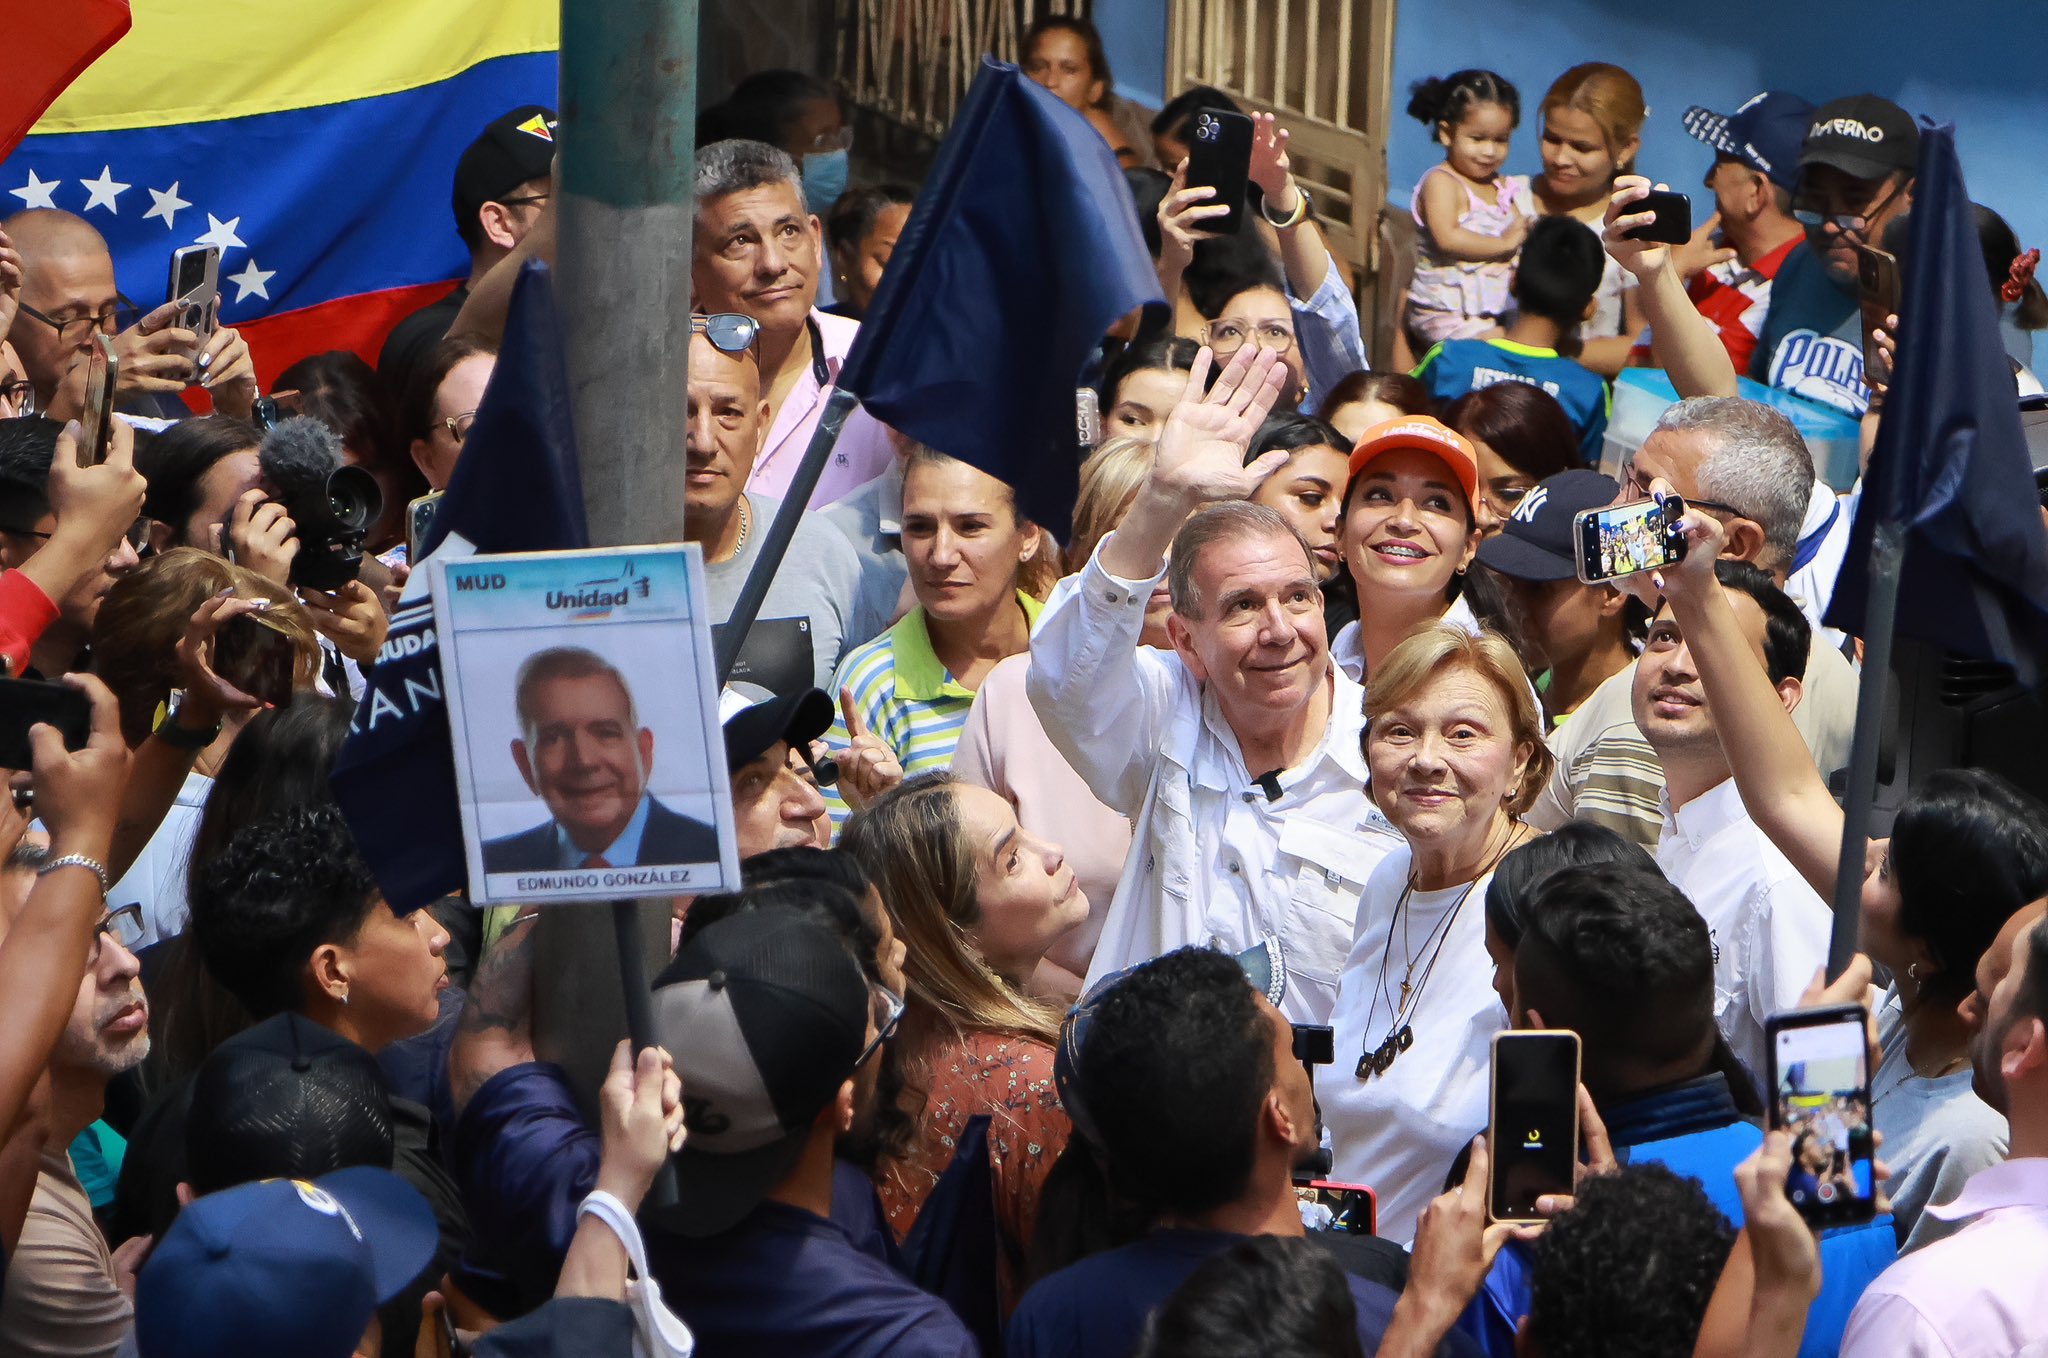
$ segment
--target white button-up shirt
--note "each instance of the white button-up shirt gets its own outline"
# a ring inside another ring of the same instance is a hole
[[[1281,797],[1270,802],[1246,767],[1237,740],[1213,699],[1176,656],[1139,645],[1145,610],[1157,580],[1125,581],[1107,574],[1098,553],[1080,573],[1061,582],[1048,601],[1033,636],[1027,693],[1053,743],[1103,803],[1134,818],[1134,840],[1092,960],[1087,983],[1184,945],[1215,945],[1234,953],[1264,941],[1275,947],[1287,986],[1279,1007],[1292,1022],[1325,1023],[1332,1011],[1364,883],[1401,838],[1368,796],[1361,743],[1363,691],[1332,666],[1331,710],[1321,743],[1301,764],[1278,775]]]
[[[2048,1287],[2044,1287],[2044,1261],[2048,1261],[2048,1158],[2026,1157],[1991,1166],[1974,1174],[1954,1202],[1927,1207],[1928,1214],[1948,1220],[1979,1217],[1955,1235],[1900,1258],[1868,1287],[1849,1318],[1841,1349],[1842,1358],[1992,1358],[2048,1354]]]
[[[1760,1083],[1766,1071],[1764,1021],[1771,1012],[1795,1008],[1815,971],[1826,961],[1832,920],[1830,910],[1750,817],[1731,777],[1672,812],[1668,790],[1659,793],[1664,825],[1655,856],[1659,867],[1688,897],[1708,925],[1713,939],[1717,1022],[1723,1034]]]

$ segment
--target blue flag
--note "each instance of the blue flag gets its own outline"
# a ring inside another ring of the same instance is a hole
[[[910,437],[986,471],[1015,487],[1022,512],[1063,538],[1077,493],[1076,390],[1084,366],[1114,322],[1140,305],[1165,305],[1140,229],[1134,203],[1111,150],[1085,119],[1011,65],[985,59],[927,178],[837,381],[875,417]]]
[[[426,573],[416,563],[331,778],[331,786],[365,858],[393,911],[407,912],[462,888],[466,872],[453,756]],[[588,545],[567,378],[548,268],[535,260],[524,265],[514,290],[501,353],[431,528],[422,544],[422,556],[574,549]]]
[[[2048,663],[2048,532],[2041,517],[2011,369],[2004,350],[1950,125],[1923,128],[1910,246],[1903,272],[1899,350],[1843,568],[1825,619],[1831,627],[1864,634],[1871,540],[1879,520],[1900,524],[1905,538],[1896,624],[1899,633],[1944,649],[2011,664],[2023,682],[2036,685]]]

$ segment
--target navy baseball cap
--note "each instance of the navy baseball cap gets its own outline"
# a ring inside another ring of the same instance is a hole
[[[1721,115],[1698,105],[1686,109],[1682,122],[1689,135],[1713,147],[1717,152],[1764,174],[1772,183],[1789,192],[1797,191],[1801,151],[1815,106],[1798,95],[1771,90],[1752,97],[1731,114]]]
[[[560,123],[554,110],[537,104],[520,106],[494,119],[461,154],[454,177],[452,207],[460,229],[475,230],[478,210],[485,202],[498,200],[529,181],[549,177],[556,149],[555,134]]]
[[[387,1169],[357,1166],[309,1181],[278,1179],[246,1184],[198,1198],[184,1209],[151,1253],[137,1283],[135,1334],[139,1358],[237,1358],[246,1354],[289,1354],[297,1358],[350,1358],[378,1306],[405,1290],[430,1262],[440,1239],[435,1219],[423,1196]]]
[[[1482,543],[1476,557],[1480,563],[1508,578],[1540,582],[1574,578],[1577,573],[1576,547],[1573,538],[1574,518],[1582,511],[1612,504],[1619,485],[1614,479],[1595,471],[1581,468],[1564,471],[1543,480],[1526,495],[1499,532]]]

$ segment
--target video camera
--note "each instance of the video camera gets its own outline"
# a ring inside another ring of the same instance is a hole
[[[382,494],[374,478],[363,469],[343,464],[341,440],[324,424],[307,416],[280,420],[266,432],[258,448],[262,489],[283,506],[294,525],[299,548],[290,569],[290,584],[334,591],[358,575],[366,534],[383,514]]]

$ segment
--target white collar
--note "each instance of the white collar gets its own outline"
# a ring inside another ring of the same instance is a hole
[[[1939,1219],[1953,1221],[2000,1208],[2015,1207],[2048,1208],[2048,1157],[2023,1157],[2005,1161],[1979,1171],[1969,1179],[1958,1196],[1947,1204],[1929,1204],[1925,1210]]]
[[[1697,851],[1723,831],[1751,819],[1734,780],[1731,776],[1673,811],[1668,786],[1659,790],[1659,804],[1666,836],[1679,838],[1691,849]]]

